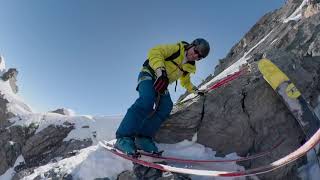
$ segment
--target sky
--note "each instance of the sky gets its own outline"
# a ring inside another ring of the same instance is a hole
[[[281,7],[285,0],[261,0],[225,1],[202,0],[196,1],[185,0],[185,1],[172,0],[154,1],[94,0],[90,1],[86,0],[31,0],[27,1],[11,0],[0,0],[1,4],[0,9],[0,54],[5,58],[7,68],[17,68],[19,72],[18,77],[19,94],[35,111],[44,112],[61,108],[70,108],[78,114],[103,115],[117,115],[124,114],[138,96],[135,90],[137,83],[137,77],[140,70],[150,48],[159,44],[175,43],[182,40],[190,42],[196,38],[200,37],[208,40],[212,48],[208,57],[197,64],[197,71],[192,80],[196,86],[205,78],[212,73],[219,60],[225,57],[234,44],[238,42],[249,29],[266,13]],[[185,90],[178,85],[177,92],[174,92],[174,84],[169,87],[171,95],[174,102]]]

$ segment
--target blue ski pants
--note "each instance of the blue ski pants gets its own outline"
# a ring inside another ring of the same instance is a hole
[[[168,118],[173,107],[173,103],[168,90],[164,94],[160,96],[159,104],[154,114],[151,113],[154,111],[154,106],[157,99],[157,93],[153,86],[155,80],[152,77],[149,73],[145,72],[140,72],[138,79],[138,85],[137,90],[139,93],[139,97],[134,103],[128,110],[116,132],[116,137],[118,138],[128,136],[144,136],[153,138],[163,122]]]

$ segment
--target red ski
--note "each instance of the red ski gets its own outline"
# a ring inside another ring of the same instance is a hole
[[[110,152],[116,155],[133,162],[145,166],[150,167],[164,171],[172,172],[176,173],[196,175],[205,176],[213,176],[234,177],[247,176],[265,173],[277,169],[298,159],[303,156],[320,142],[320,129],[318,129],[316,133],[303,145],[299,148],[293,152],[282,158],[267,165],[256,168],[240,171],[223,171],[207,170],[203,170],[184,168],[176,167],[168,165],[159,164],[139,158],[134,158],[125,154],[111,146],[106,145],[102,142],[99,142],[100,145],[105,148]]]
[[[256,154],[251,156],[243,157],[235,159],[231,159],[215,160],[205,160],[189,159],[181,158],[166,156],[161,156],[156,154],[152,154],[144,152],[139,152],[139,155],[151,157],[151,158],[159,160],[163,160],[176,162],[187,163],[221,163],[234,162],[238,162],[250,160],[265,156],[269,154],[278,147],[284,142],[284,139],[282,139],[278,141],[274,146],[267,150]],[[115,140],[107,142],[106,141],[103,143],[109,146],[113,147]]]

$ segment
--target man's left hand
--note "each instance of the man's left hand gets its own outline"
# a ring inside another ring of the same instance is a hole
[[[206,90],[201,90],[197,89],[196,91],[195,89],[195,93],[200,96],[204,96],[207,92]]]

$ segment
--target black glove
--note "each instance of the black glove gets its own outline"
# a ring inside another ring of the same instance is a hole
[[[204,96],[205,94],[205,92],[201,91],[197,91],[196,93],[200,96]]]
[[[155,81],[154,85],[153,85],[156,91],[157,92],[161,94],[164,93],[167,88],[169,84],[169,80],[167,76],[166,70],[163,68],[159,68],[157,69],[156,70],[156,75],[157,77]]]
[[[200,96],[204,96],[205,94],[206,92],[207,94],[206,90],[200,90],[196,88],[194,88],[195,92],[195,94],[199,95]]]

